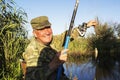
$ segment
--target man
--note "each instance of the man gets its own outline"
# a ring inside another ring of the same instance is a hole
[[[63,54],[66,53],[67,53],[68,49],[63,50],[59,52],[58,52],[52,48],[51,49],[50,43],[52,42],[53,34],[51,27],[51,23],[49,21],[47,16],[39,16],[41,17],[37,17],[31,20],[31,24],[33,29],[34,38],[33,38],[23,54],[23,56],[26,62],[27,66],[25,78],[25,80],[55,80],[56,78],[57,73],[59,65],[63,64],[67,59],[67,54]],[[69,80],[65,75],[63,72],[60,78],[60,80]],[[89,23],[90,24],[86,24],[91,26],[93,22]]]
[[[35,18],[31,20],[31,24],[33,29],[34,38],[33,38],[23,54],[23,56],[26,62],[27,66],[25,78],[27,80],[55,80],[57,73],[57,68],[67,60],[67,54],[63,54],[65,53],[69,50],[66,49],[61,51],[62,52],[57,52],[57,51],[51,48],[50,44],[52,40],[53,33],[51,28],[51,24],[48,20],[48,17],[46,16],[41,16],[36,18]],[[67,78],[63,73],[60,80],[67,80]]]

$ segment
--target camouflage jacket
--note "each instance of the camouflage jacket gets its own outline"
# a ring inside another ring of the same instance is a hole
[[[26,76],[29,78],[31,77],[32,79],[25,79],[28,80],[54,80],[57,72],[57,71],[58,70],[54,71],[50,69],[49,69],[48,65],[52,60],[56,54],[57,52],[57,51],[53,49],[49,46],[44,45],[39,42],[34,38],[33,38],[23,54],[23,56],[27,64],[27,67]],[[62,79],[60,80],[64,80],[66,79]]]

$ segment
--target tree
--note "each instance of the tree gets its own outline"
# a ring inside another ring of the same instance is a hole
[[[120,38],[120,24],[116,24],[114,27],[118,37]]]

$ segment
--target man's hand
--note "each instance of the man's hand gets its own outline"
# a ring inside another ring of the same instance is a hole
[[[94,27],[98,25],[98,22],[95,20],[91,20],[87,23],[87,27],[94,26]]]
[[[59,65],[63,64],[67,59],[67,53],[68,49],[65,49],[63,50],[57,54],[56,55],[53,60],[49,63],[49,68],[54,70],[59,67]]]
[[[63,50],[59,53],[57,55],[59,58],[59,60],[65,62],[67,59],[67,55],[68,49],[65,49]]]

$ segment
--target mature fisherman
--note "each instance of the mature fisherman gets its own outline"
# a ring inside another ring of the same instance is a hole
[[[50,45],[53,39],[53,34],[51,26],[51,23],[49,21],[47,16],[40,16],[38,17],[37,17],[31,20],[31,24],[33,29],[33,33],[34,37],[31,40],[31,41],[27,47],[24,53],[23,52],[23,57],[25,60],[27,67],[26,69],[25,80],[55,80],[56,78],[57,72],[59,65],[60,65],[66,62],[67,60],[67,54],[63,54],[68,52],[68,49],[64,49],[60,51],[59,52],[52,48]],[[70,80],[65,76],[64,72],[64,68],[63,67],[62,77],[61,75],[60,80]],[[95,22],[96,21],[91,21],[87,23],[87,26],[93,26]]]
[[[25,78],[25,80],[55,80],[57,70],[58,66],[64,63],[67,59],[67,54],[63,54],[63,53],[68,51],[67,49],[63,50],[59,52],[58,52],[51,47],[50,44],[52,40],[53,32],[52,33],[51,23],[49,21],[47,16],[39,16],[41,17],[37,17],[31,20],[31,24],[33,29],[34,38],[33,38],[23,54],[24,59],[25,59],[27,66]],[[60,79],[61,80],[68,80],[68,79],[63,73]]]

